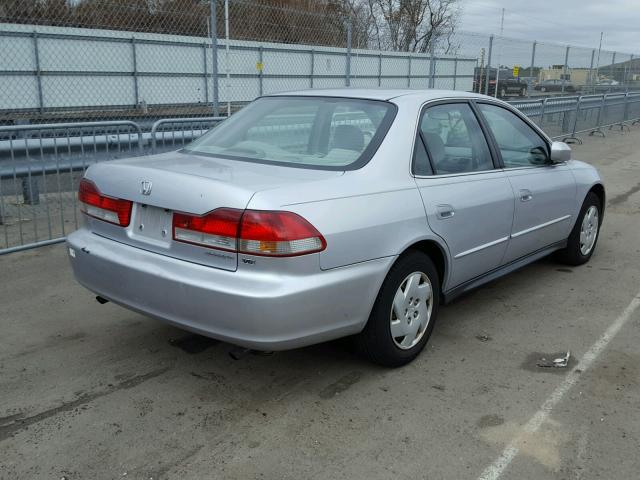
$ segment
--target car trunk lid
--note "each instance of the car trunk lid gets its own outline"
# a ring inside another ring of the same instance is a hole
[[[92,166],[87,172],[86,177],[95,183],[102,194],[133,201],[131,221],[128,227],[122,227],[94,219],[89,219],[89,228],[95,233],[129,245],[172,257],[222,269],[233,270],[237,269],[237,253],[203,247],[173,240],[172,221],[174,211],[198,215],[202,215],[219,208],[245,209],[253,195],[258,191],[277,188],[290,184],[313,182],[342,175],[342,171],[328,171],[300,168],[295,168],[224,159],[181,152],[172,152],[165,154],[99,163]]]

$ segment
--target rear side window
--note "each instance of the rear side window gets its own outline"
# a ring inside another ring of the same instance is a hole
[[[500,151],[505,168],[512,168],[545,165],[548,161],[548,147],[546,141],[530,126],[516,114],[502,107],[488,104],[477,104],[487,123],[493,135]]]
[[[414,150],[413,165],[413,174],[423,176],[428,175],[433,175],[433,171],[429,160],[428,155],[420,134],[419,134],[416,139]]]
[[[419,136],[426,148],[431,167],[436,175],[463,173],[489,170],[494,168],[490,151],[483,133],[477,119],[470,106],[465,103],[453,103],[433,106],[425,109],[420,120]],[[414,154],[414,172],[418,175],[419,151]]]

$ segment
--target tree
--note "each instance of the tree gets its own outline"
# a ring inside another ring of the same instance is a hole
[[[346,47],[347,28],[351,27],[352,47],[427,53],[435,45],[443,53],[453,53],[456,47],[453,42],[459,10],[459,0],[229,0],[230,38],[235,39],[300,44]],[[211,0],[0,0],[0,21],[12,23],[26,23],[201,36],[208,36]],[[217,31],[221,37],[224,33],[224,0],[212,0],[217,2]]]
[[[427,52],[438,43],[442,41],[441,47],[448,53],[455,48],[452,37],[456,27],[460,11],[458,0],[361,0],[366,1],[375,35],[376,47],[380,49],[389,49],[398,51]]]

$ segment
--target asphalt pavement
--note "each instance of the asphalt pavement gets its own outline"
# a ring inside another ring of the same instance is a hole
[[[473,292],[443,309],[428,347],[414,363],[394,371],[373,366],[354,354],[347,340],[267,356],[250,354],[236,361],[229,356],[232,346],[195,336],[111,304],[101,305],[72,278],[63,244],[0,257],[1,286],[0,291],[0,478],[5,479],[416,479],[638,479],[640,435],[640,126],[629,131],[606,130],[607,138],[586,137],[583,145],[574,145],[574,156],[598,166],[607,184],[608,204],[598,248],[589,264],[573,268],[545,259]],[[556,358],[571,352],[566,368],[540,367],[541,358]]]

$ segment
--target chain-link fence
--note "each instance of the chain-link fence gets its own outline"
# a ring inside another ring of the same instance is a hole
[[[0,6],[0,108],[3,124],[61,121],[132,120],[227,114],[259,95],[286,90],[350,86],[365,87],[443,88],[474,91],[504,98],[630,91],[640,86],[640,61],[631,54],[528,41],[452,30],[450,26],[427,23],[412,25],[412,17],[394,16],[384,9],[385,2],[350,2],[294,0],[152,0],[5,0]]]
[[[581,132],[604,134],[604,126],[625,125],[640,118],[640,94],[631,93],[640,87],[640,59],[632,54],[522,40],[455,30],[445,12],[437,12],[420,20],[408,10],[393,13],[386,8],[395,2],[368,1],[356,2],[317,0],[84,0],[3,0],[0,4],[0,253],[59,240],[76,227],[78,219],[75,196],[78,179],[90,163],[179,148],[243,105],[262,94],[312,88],[440,88],[483,93],[511,101],[553,137],[573,140]]]

